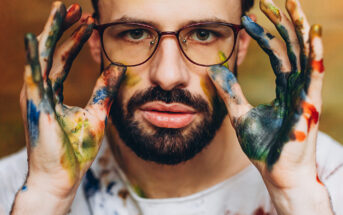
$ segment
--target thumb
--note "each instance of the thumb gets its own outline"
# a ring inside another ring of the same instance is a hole
[[[98,119],[102,121],[106,120],[107,116],[108,116],[111,105],[126,71],[126,67],[120,67],[111,65],[105,69],[100,76],[97,81],[95,86],[91,97],[86,107],[87,110],[91,112],[98,117]]]
[[[226,105],[230,118],[232,124],[235,128],[235,123],[237,119],[252,109],[252,106],[249,104],[242,91],[240,85],[239,85],[235,76],[227,67],[221,65],[211,66],[208,72],[209,75],[218,92],[220,96],[223,100]]]

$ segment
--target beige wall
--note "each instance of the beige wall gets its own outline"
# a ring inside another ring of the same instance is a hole
[[[0,0],[0,83],[0,157],[13,152],[17,150],[25,144],[18,100],[22,81],[22,76],[25,59],[23,37],[26,32],[33,32],[38,34],[42,28],[48,15],[52,0]],[[310,21],[314,23],[319,23],[324,26],[325,60],[327,70],[324,91],[324,108],[321,123],[321,128],[342,142],[343,138],[342,126],[343,120],[343,101],[342,97],[343,91],[343,39],[343,1],[333,0],[322,1],[318,0],[303,0],[303,4]],[[270,101],[274,95],[274,79],[267,58],[253,42],[246,60],[239,70],[239,79],[250,101],[254,104]],[[84,105],[88,98],[98,73],[98,67],[92,61],[86,49],[84,49],[78,58],[66,83],[65,90],[65,103],[73,105]],[[91,11],[89,1],[85,0],[71,1],[63,1],[69,6],[73,1],[81,4],[85,11]],[[259,22],[265,24],[266,20],[258,10],[253,10],[258,16]],[[284,4],[284,1],[275,0],[279,5]],[[269,24],[267,28],[272,30],[273,26]]]

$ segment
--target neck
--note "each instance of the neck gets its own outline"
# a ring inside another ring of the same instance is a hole
[[[112,150],[118,163],[124,172],[131,185],[143,192],[145,197],[152,198],[166,198],[186,196],[201,191],[217,184],[227,179],[241,171],[251,163],[240,148],[235,132],[230,123],[227,117],[223,124],[210,144],[202,151],[189,161],[175,165],[164,165],[142,160],[123,143],[112,126],[109,132],[108,130],[110,143]]]

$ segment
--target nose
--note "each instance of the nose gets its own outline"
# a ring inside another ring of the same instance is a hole
[[[185,60],[179,48],[177,40],[174,35],[167,35],[162,37],[158,48],[151,62],[150,75],[151,82],[155,85],[160,86],[163,90],[169,91],[175,88],[183,88],[187,86],[190,79],[190,75],[186,65]]]

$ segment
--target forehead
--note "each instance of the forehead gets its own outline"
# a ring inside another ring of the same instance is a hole
[[[99,0],[100,23],[105,23],[112,22],[124,17],[156,23],[157,27],[164,28],[160,30],[170,30],[179,27],[185,23],[192,21],[214,20],[217,19],[236,24],[240,24],[241,8],[241,0]]]

